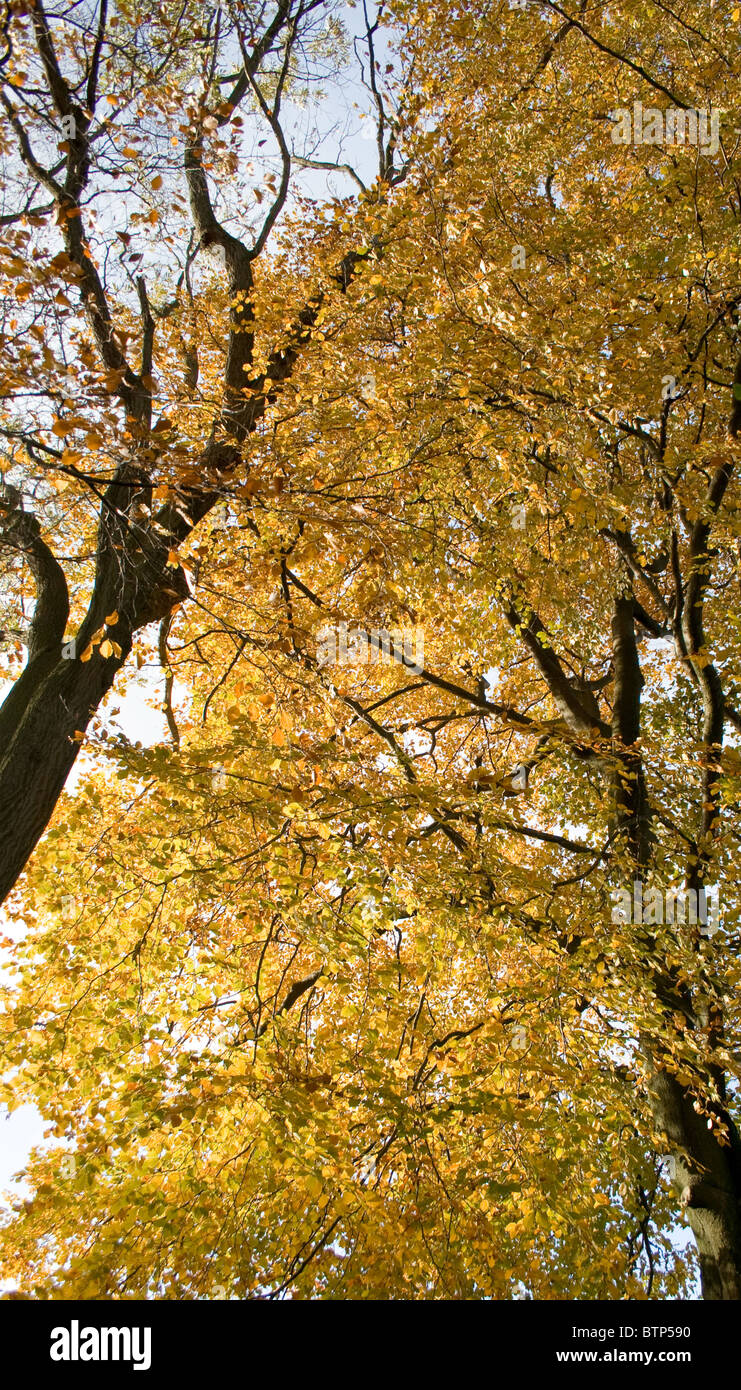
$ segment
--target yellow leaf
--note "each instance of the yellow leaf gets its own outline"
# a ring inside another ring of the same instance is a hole
[[[119,616],[118,611],[114,610],[112,613],[105,617],[105,621],[106,625],[110,626],[114,625],[118,622]]]
[[[111,642],[107,639],[100,643],[100,653],[102,657],[106,658],[110,657],[113,653]]]
[[[92,644],[88,644],[88,645],[80,655],[80,662],[86,662],[90,660],[92,656],[93,652]]]

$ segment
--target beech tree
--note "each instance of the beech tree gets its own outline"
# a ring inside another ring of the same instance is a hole
[[[4,318],[4,626],[18,641],[6,658],[14,680],[0,713],[1,880],[8,914],[21,920],[3,1018],[10,1105],[33,1099],[53,1128],[26,1172],[34,1190],[3,1228],[5,1263],[21,1290],[38,1297],[669,1298],[741,1296],[738,894],[733,865],[741,768],[738,616],[741,551],[736,472],[741,421],[739,132],[733,126],[738,10],[720,5],[393,2],[376,10],[288,0],[273,5],[72,7],[62,15],[19,2],[5,24],[3,273],[14,302]],[[139,665],[166,717],[168,738],[144,748],[116,723],[115,700]],[[347,133],[355,99],[372,138],[358,144]],[[78,784],[62,790],[81,748]]]
[[[21,308],[8,324],[6,436],[37,470],[87,487],[99,512],[94,536],[95,564],[71,649],[64,640],[70,609],[68,580],[43,535],[39,519],[12,485],[4,493],[4,543],[25,557],[38,589],[26,664],[2,709],[0,799],[3,842],[0,893],[8,893],[46,826],[89,721],[131,652],[134,633],[170,612],[189,590],[173,555],[220,497],[219,480],[233,471],[274,390],[287,376],[331,286],[344,290],[363,252],[352,248],[331,268],[318,256],[302,271],[316,274],[303,304],[299,285],[278,341],[259,363],[256,356],[255,269],[288,196],[293,158],[281,125],[281,105],[288,81],[332,45],[331,6],[285,2],[269,7],[246,4],[204,14],[201,6],[169,9],[153,20],[138,6],[47,15],[42,4],[11,5],[4,100],[14,209],[4,217],[6,279]],[[245,221],[252,231],[235,236],[216,215],[206,165],[230,182],[239,163],[240,106],[248,99],[257,112],[279,155],[278,172],[258,169]],[[192,260],[204,249],[219,254],[226,271],[222,295],[230,319],[209,392],[199,388],[198,300],[191,283]],[[156,328],[166,321],[162,354],[179,347],[180,381],[160,398],[153,375],[160,367]],[[376,86],[383,181],[393,183],[394,126]],[[154,410],[193,402],[193,427],[178,441],[171,418]],[[109,195],[124,193],[125,229],[114,227]],[[170,187],[175,145],[188,200]],[[148,253],[158,297],[152,302],[142,264]],[[37,235],[52,219],[61,249]],[[179,273],[168,276],[156,253],[164,248]],[[28,398],[39,400],[33,421],[26,414]],[[137,314],[126,289],[136,292]]]

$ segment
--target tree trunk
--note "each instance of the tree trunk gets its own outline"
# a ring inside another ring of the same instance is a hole
[[[658,1128],[667,1138],[673,1151],[673,1182],[682,1206],[686,1209],[694,1236],[701,1270],[702,1298],[710,1300],[741,1300],[741,1141],[732,1120],[721,1107],[712,1107],[712,1118],[724,1121],[729,1142],[721,1146],[716,1137],[716,1130],[708,1128],[708,1116],[695,1110],[692,1098],[667,1071],[655,1069],[650,1079],[649,1090],[653,1114]]]
[[[79,734],[84,733],[93,714],[111,687],[121,663],[117,658],[103,659],[96,650],[88,662],[59,659],[51,671],[41,682],[17,727],[0,765],[0,900],[4,899],[17,880],[48,823],[80,748]]]

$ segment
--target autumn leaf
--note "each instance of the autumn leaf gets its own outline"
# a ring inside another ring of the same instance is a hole
[[[5,468],[0,497],[2,718],[0,892],[6,914],[0,1016],[8,1108],[34,1107],[47,1138],[21,1159],[23,1196],[0,1222],[4,1289],[26,1300],[320,1300],[560,1303],[737,1301],[741,1280],[737,810],[741,798],[739,573],[738,201],[733,176],[736,87],[726,7],[632,7],[399,3],[368,8],[293,5],[228,6],[206,22],[200,7],[138,7],[10,5],[0,231]],[[352,137],[369,81],[374,118]]]

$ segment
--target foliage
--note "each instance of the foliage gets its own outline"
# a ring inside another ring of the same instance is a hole
[[[483,5],[400,1],[384,9],[379,177],[307,169],[274,204],[285,165],[260,152],[266,110],[282,84],[299,132],[303,100],[334,113],[360,12],[286,6],[301,36],[245,99],[245,143],[223,93],[234,82],[236,37],[268,23],[257,7],[115,6],[119,40],[105,39],[101,97],[112,109],[95,149],[86,251],[103,273],[118,343],[146,369],[155,411],[137,424],[78,304],[79,272],[45,208],[2,226],[2,272],[17,303],[3,325],[9,480],[31,497],[47,543],[66,562],[74,632],[95,581],[101,492],[133,452],[149,471],[142,525],[209,487],[214,501],[166,558],[174,589],[161,627],[142,625],[116,688],[80,736],[83,772],[65,794],[9,908],[25,925],[2,1015],[9,1105],[35,1100],[60,1142],[32,1157],[33,1195],[4,1227],[5,1272],[38,1297],[669,1298],[693,1294],[696,1258],[681,1240],[675,1173],[685,1194],[707,1170],[653,1096],[656,1074],[672,1078],[720,1157],[738,1154],[739,902],[733,863],[741,765],[733,740],[721,751],[723,724],[741,728],[737,592],[741,554],[733,377],[738,357],[739,136],[722,120],[719,151],[612,143],[610,111],[634,103],[732,109],[739,68],[738,25],[722,5]],[[657,886],[719,884],[720,930],[615,922],[610,893],[638,877]],[[256,245],[267,206],[278,211],[238,304],[229,271],[209,256],[197,183],[182,180],[199,102],[205,169],[223,229]],[[321,629],[342,624],[377,631],[421,630],[425,657],[324,666],[316,658]],[[32,97],[38,64],[30,7],[16,6],[9,80],[35,145],[50,138]],[[169,722],[168,739],[144,748],[116,723],[111,706],[142,675]],[[259,400],[228,465],[204,474],[204,442]],[[36,581],[15,552],[3,600],[11,632]],[[117,609],[90,633],[77,661],[116,660]],[[244,393],[228,382],[238,315],[255,331]],[[80,33],[55,21],[63,61],[82,63]],[[13,117],[6,100],[8,165],[22,182]],[[281,155],[286,113],[267,122]],[[188,82],[207,70],[210,87],[188,97]]]

